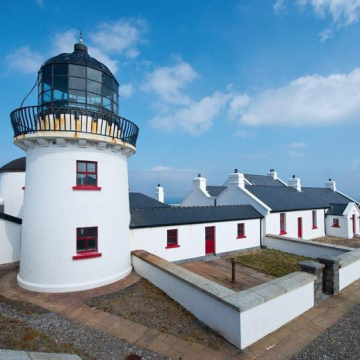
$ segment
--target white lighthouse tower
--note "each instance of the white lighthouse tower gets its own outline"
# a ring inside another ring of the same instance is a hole
[[[38,106],[22,107],[11,113],[15,144],[26,151],[26,172],[20,264],[18,282],[20,286],[29,290],[44,292],[61,292],[81,290],[97,287],[114,282],[128,275],[131,270],[129,226],[130,221],[127,158],[135,153],[138,128],[134,123],[118,116],[119,84],[108,68],[97,60],[89,56],[87,48],[81,41],[74,46],[74,52],[61,54],[49,59],[40,68],[38,81],[39,99]]]

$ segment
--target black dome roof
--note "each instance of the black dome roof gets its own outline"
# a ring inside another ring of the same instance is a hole
[[[25,172],[26,170],[26,157],[22,157],[14,160],[6,164],[2,167],[0,169],[0,173],[13,172]]]
[[[110,76],[118,83],[116,79],[107,66],[90,56],[89,56],[87,47],[82,43],[78,43],[74,45],[74,53],[63,53],[53,57],[49,59],[42,65],[40,71],[44,67],[48,65],[55,64],[72,64],[90,67],[94,69],[99,70],[105,73]]]

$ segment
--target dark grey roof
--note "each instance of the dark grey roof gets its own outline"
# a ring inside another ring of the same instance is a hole
[[[219,196],[227,187],[225,186],[207,186],[206,189],[210,196],[215,197]]]
[[[264,218],[261,214],[250,205],[237,205],[235,206],[217,206],[195,207],[165,207],[136,209],[131,209],[131,221],[130,228],[135,228],[154,227],[180,225],[218,222],[243,220]]]
[[[348,204],[331,204],[331,206],[327,213],[327,215],[333,215],[342,216]]]
[[[141,193],[129,192],[130,209],[135,209],[156,208],[167,208],[171,206],[158,201],[148,196]]]
[[[25,172],[26,170],[26,157],[22,157],[14,160],[8,163],[2,167],[0,169],[0,173],[9,172]]]
[[[271,176],[265,175],[258,175],[248,174],[244,174],[245,179],[249,181],[252,185],[270,186],[274,186],[287,187],[283,183],[278,180],[274,180]]]
[[[70,53],[63,53],[53,57],[47,60],[41,67],[42,68],[48,65],[55,64],[72,64],[90,67],[103,72],[115,79],[117,83],[116,79],[107,66],[90,56],[87,52],[87,47],[82,44],[75,44],[74,48],[74,52]]]
[[[328,188],[320,188],[306,187],[302,187],[302,191],[310,197],[314,198],[318,198],[330,204],[347,204],[352,201],[352,200],[343,195],[342,195],[337,192],[335,192]]]
[[[321,198],[308,196],[305,192],[300,192],[295,189],[291,187],[281,186],[246,186],[246,189],[271,208],[272,212],[289,211],[301,210],[316,209],[326,208],[331,205],[327,202],[322,200]]]

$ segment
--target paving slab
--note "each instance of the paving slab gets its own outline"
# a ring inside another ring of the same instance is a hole
[[[0,348],[0,360],[81,360],[80,356],[69,354],[62,354],[47,353],[27,352],[23,351],[1,350]]]

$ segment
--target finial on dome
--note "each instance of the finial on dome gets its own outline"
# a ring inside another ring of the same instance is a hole
[[[80,30],[79,43],[82,44],[83,42],[83,35],[82,30]]]

